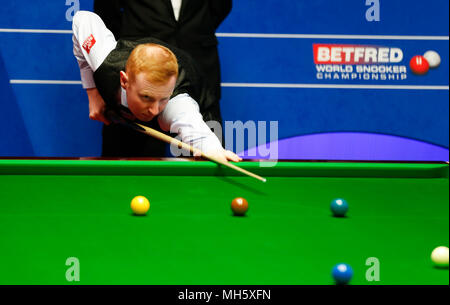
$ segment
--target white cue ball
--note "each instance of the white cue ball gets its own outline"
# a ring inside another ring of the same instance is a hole
[[[437,52],[430,50],[431,51],[427,51],[424,55],[425,59],[427,60],[430,66],[430,68],[436,68],[440,65],[441,61],[441,57],[440,56]]]
[[[444,246],[441,246],[434,249],[431,255],[431,258],[434,264],[438,267],[448,267],[449,265],[449,248]]]

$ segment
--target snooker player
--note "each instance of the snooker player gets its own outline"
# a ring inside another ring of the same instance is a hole
[[[112,33],[108,30],[99,16],[89,11],[78,11],[73,18],[73,50],[79,66],[82,84],[87,93],[89,101],[89,118],[105,123],[103,129],[102,157],[122,157],[165,156],[165,143],[142,134],[119,124],[111,124],[105,112],[113,110],[117,114],[160,131],[174,133],[184,142],[202,151],[223,161],[238,161],[243,160],[232,152],[224,149],[217,137],[203,120],[201,112],[202,101],[207,99],[209,93],[192,59],[185,53],[154,38],[145,38],[116,41]]]

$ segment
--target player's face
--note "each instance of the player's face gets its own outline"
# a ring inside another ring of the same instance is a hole
[[[138,119],[142,121],[149,121],[163,111],[166,106],[175,87],[176,80],[175,76],[169,79],[169,81],[165,84],[160,84],[156,85],[151,83],[146,80],[143,73],[139,73],[133,82],[129,82],[128,79],[123,83],[121,74],[121,79],[122,87],[126,90],[128,106],[130,110],[135,116]]]

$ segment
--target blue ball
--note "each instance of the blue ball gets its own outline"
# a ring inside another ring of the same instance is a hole
[[[332,271],[332,275],[337,285],[345,285],[349,283],[353,275],[353,271],[351,267],[347,264],[341,263],[334,266],[334,267]]]
[[[344,217],[345,215],[348,210],[348,204],[345,199],[337,198],[339,199],[334,199],[331,203],[331,210],[335,217]]]

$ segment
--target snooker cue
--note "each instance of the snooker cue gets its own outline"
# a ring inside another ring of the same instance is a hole
[[[248,171],[226,161],[223,161],[214,157],[204,153],[200,150],[188,144],[171,137],[152,128],[142,125],[138,123],[133,123],[143,129],[138,131],[151,136],[168,143],[177,145],[180,148],[191,151],[195,155],[202,155],[200,156],[209,160],[227,167],[259,180],[266,183],[266,179]]]
[[[154,129],[125,119],[122,117],[117,116],[115,112],[111,111],[105,111],[105,116],[110,120],[115,123],[122,124],[132,128],[140,132],[148,135],[170,144],[174,144],[181,148],[182,148],[191,152],[195,155],[199,155],[204,158],[227,167],[263,182],[267,181],[266,179],[248,171],[237,166],[231,163],[218,159],[213,156],[208,155],[204,153],[199,149],[195,148],[188,144],[169,136]]]

